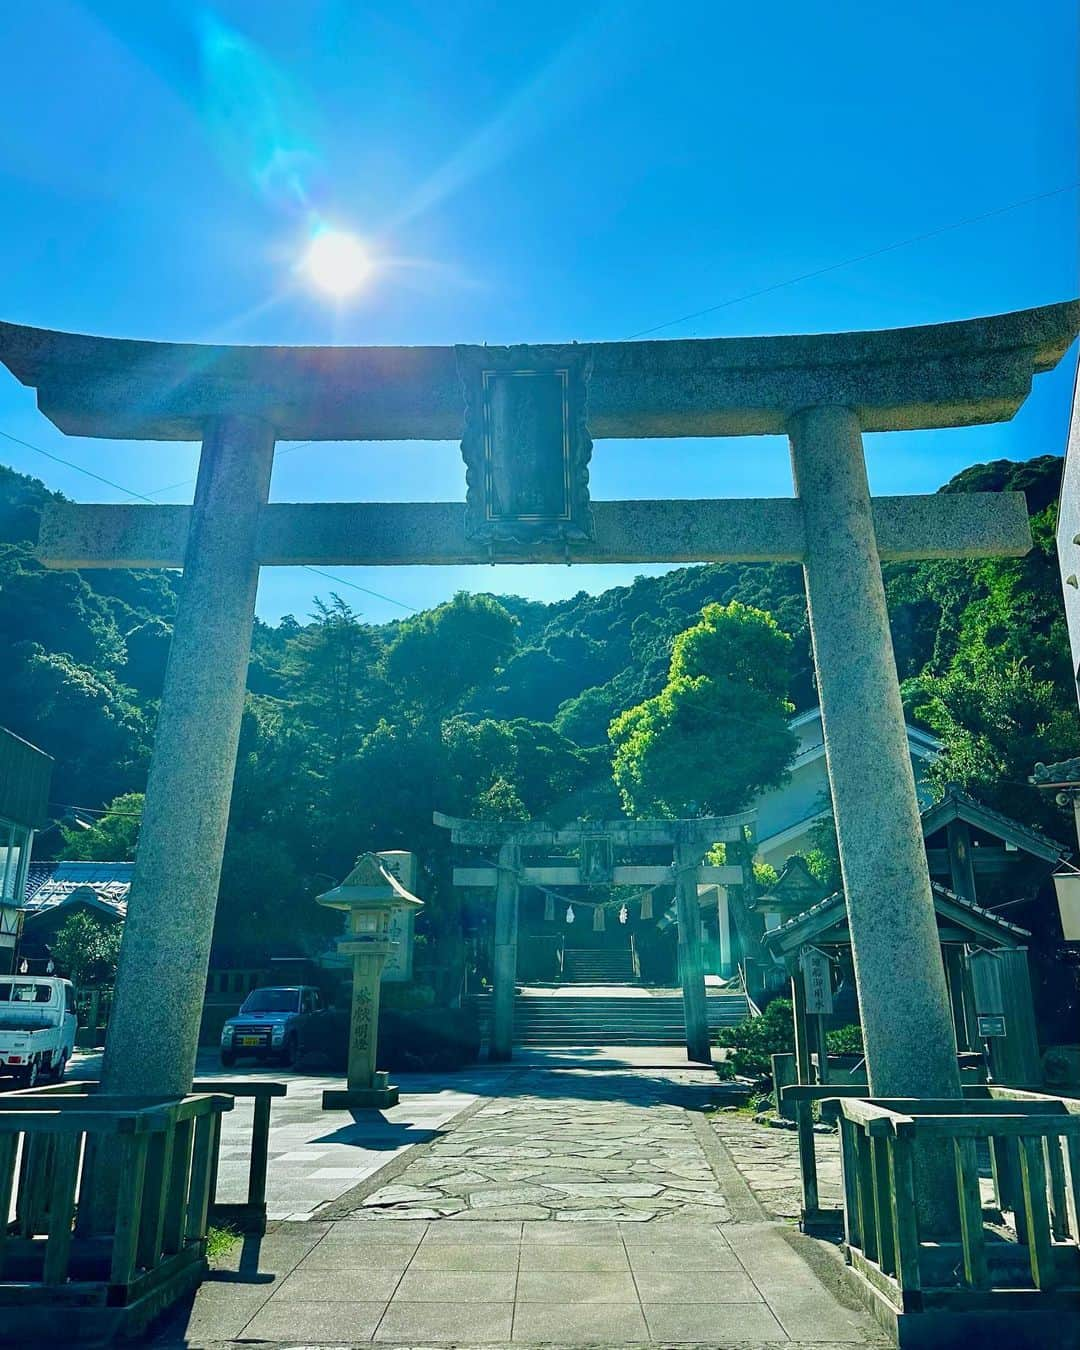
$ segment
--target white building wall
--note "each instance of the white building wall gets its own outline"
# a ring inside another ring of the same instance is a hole
[[[816,822],[831,811],[820,709],[812,709],[793,720],[792,728],[799,737],[799,747],[787,784],[761,794],[752,805],[757,814],[758,859],[780,870],[790,856],[812,847],[812,834]],[[910,726],[908,732],[912,763],[920,806],[929,805],[931,798],[926,772],[938,749],[938,742]]]
[[[1070,643],[1074,676],[1080,680],[1080,547],[1074,541],[1080,533],[1080,372],[1074,392],[1070,432],[1067,446],[1060,500],[1056,540]]]

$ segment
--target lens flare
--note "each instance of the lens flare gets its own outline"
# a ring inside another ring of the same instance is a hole
[[[339,300],[347,299],[361,288],[372,271],[372,259],[358,237],[344,231],[325,229],[314,236],[305,254],[303,268],[310,280],[317,288]]]

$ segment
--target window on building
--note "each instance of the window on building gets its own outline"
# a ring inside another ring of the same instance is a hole
[[[30,849],[31,832],[28,828],[0,818],[0,901],[21,904],[25,893],[25,878]]]

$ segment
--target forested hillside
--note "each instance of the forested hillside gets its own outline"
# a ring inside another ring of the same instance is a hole
[[[343,599],[328,593],[312,615],[256,627],[216,938],[219,950],[249,957],[294,943],[317,918],[310,897],[344,874],[359,851],[369,848],[412,848],[429,868],[430,923],[449,937],[459,932],[447,870],[447,836],[431,826],[432,809],[472,815],[595,817],[619,813],[607,728],[616,715],[658,693],[666,681],[674,636],[696,622],[705,603],[737,600],[767,611],[792,638],[790,698],[800,710],[815,702],[805,605],[798,566],[696,566],[548,606],[514,597],[467,596],[398,623],[370,626]],[[1080,736],[1052,538],[1061,460],[1044,458],[971,466],[941,491],[1016,488],[1026,492],[1036,546],[1025,559],[892,565],[885,570],[898,662],[910,716],[946,743],[938,779],[959,782],[989,802],[1069,840],[1071,827],[1052,802],[1026,784],[1033,763],[1077,754]],[[143,786],[176,598],[176,575],[153,572],[54,573],[43,570],[30,556],[38,513],[51,494],[40,482],[0,467],[0,722],[56,756],[53,797],[58,819],[72,805],[95,809]],[[66,846],[58,829],[40,840],[43,853]]]

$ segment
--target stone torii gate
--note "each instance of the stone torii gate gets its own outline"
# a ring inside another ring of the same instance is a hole
[[[744,872],[740,865],[711,866],[701,861],[713,843],[741,843],[754,818],[752,811],[734,816],[668,820],[588,821],[556,828],[539,821],[492,821],[461,819],[435,812],[434,824],[450,830],[453,844],[498,849],[497,865],[455,867],[454,885],[495,888],[493,1014],[490,1056],[499,1061],[512,1059],[516,976],[519,890],[522,885],[573,886],[588,884],[657,886],[674,885],[678,919],[678,954],[688,1058],[701,1063],[712,1063],[700,931],[698,884],[740,885]],[[579,863],[571,866],[530,866],[522,861],[523,848],[555,846],[578,848]],[[615,848],[670,846],[674,859],[669,866],[615,864]]]
[[[881,560],[1023,554],[1031,545],[1024,500],[1018,493],[869,498],[861,434],[988,423],[1010,418],[1025,401],[1033,376],[1057,364],[1080,327],[1080,305],[1073,302],[952,324],[851,334],[500,348],[251,348],[126,341],[0,324],[0,361],[37,392],[39,409],[63,432],[79,436],[203,442],[193,506],[55,504],[45,509],[38,554],[51,567],[183,567],[184,575],[163,693],[103,1075],[104,1091],[179,1096],[191,1083],[241,716],[259,567],[267,565],[534,562],[798,561],[804,569],[829,772],[872,1091],[875,1095],[949,1097],[959,1093],[955,1048],[880,571]],[[781,500],[588,502],[588,460],[593,438],[762,435],[788,435],[797,496]],[[469,491],[465,504],[267,504],[275,440],[446,440],[461,437]]]

